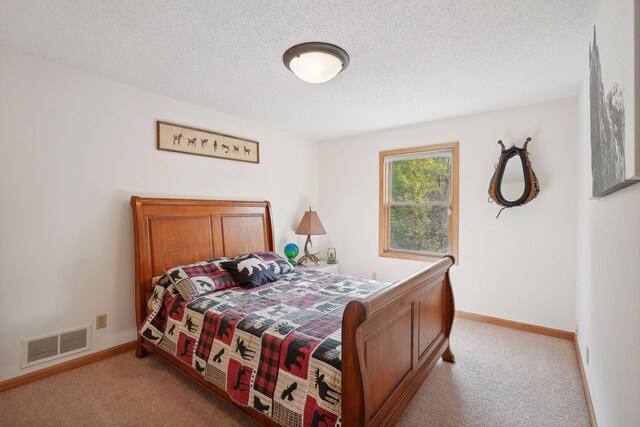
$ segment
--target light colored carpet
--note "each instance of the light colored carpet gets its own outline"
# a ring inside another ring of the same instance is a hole
[[[399,422],[399,426],[590,426],[573,346],[570,341],[533,334],[457,318],[453,327],[452,348],[457,359],[457,364],[438,363],[416,395]],[[0,423],[4,426],[80,426],[125,425],[256,426],[252,420],[152,355],[144,359],[138,359],[130,352],[33,383],[0,394]]]

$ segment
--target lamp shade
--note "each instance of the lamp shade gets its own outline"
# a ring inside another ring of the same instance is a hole
[[[303,217],[294,234],[303,235],[322,235],[327,234],[316,212],[311,210],[305,212]]]

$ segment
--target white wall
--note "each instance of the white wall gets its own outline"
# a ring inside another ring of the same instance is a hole
[[[585,369],[597,422],[601,426],[637,426],[640,421],[640,200],[640,182],[600,199],[591,199],[590,126],[588,83],[586,79],[580,100],[580,128],[579,159],[577,269],[577,321],[579,329],[578,338],[583,360],[586,365],[586,351],[589,347],[589,364]]]
[[[272,201],[277,247],[280,251],[287,241],[303,242],[293,231],[306,207],[318,203],[317,143],[270,129],[260,125],[124,85],[46,61],[0,46],[0,381],[48,366],[40,365],[20,370],[20,340],[79,325],[94,323],[96,314],[108,314],[108,328],[93,332],[93,352],[135,339],[133,233],[129,199],[131,195],[209,198],[265,199]],[[257,165],[156,150],[156,119],[203,127],[259,141],[261,162]]]
[[[575,330],[576,157],[577,131],[577,98],[572,98],[549,103],[393,129],[359,136],[320,143],[320,216],[328,233],[324,246],[335,246],[343,273],[367,277],[376,272],[380,280],[396,281],[427,265],[423,262],[378,257],[379,151],[454,141],[460,141],[460,223],[459,264],[452,269],[452,277],[457,307],[461,310],[565,330]],[[534,138],[529,145],[533,167],[539,179],[541,190],[538,198],[523,207],[505,210],[497,220],[498,206],[488,203],[487,189],[499,155],[498,139],[521,146],[527,136]]]

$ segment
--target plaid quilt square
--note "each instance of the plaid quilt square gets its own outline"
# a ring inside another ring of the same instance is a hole
[[[340,318],[329,316],[325,316],[319,318],[312,323],[307,324],[297,329],[296,332],[302,333],[316,338],[323,339],[327,337],[340,328],[342,323]]]
[[[262,344],[260,354],[260,360],[258,369],[254,384],[254,389],[270,398],[272,397],[276,386],[276,382],[278,375],[280,356],[282,343],[282,339],[268,335],[262,337]]]
[[[196,355],[203,360],[208,360],[215,336],[219,314],[215,312],[207,312],[204,317],[196,351]]]
[[[317,303],[325,301],[329,299],[327,296],[316,293],[309,292],[302,295],[296,298],[286,301],[286,304],[300,308],[307,308]]]

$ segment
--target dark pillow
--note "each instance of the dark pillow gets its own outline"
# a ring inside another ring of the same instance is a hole
[[[190,300],[209,292],[216,291],[239,285],[229,273],[220,267],[220,263],[227,260],[227,258],[220,258],[177,267],[165,268],[166,274],[180,294],[186,300]]]
[[[279,255],[273,252],[257,252],[253,254],[255,255],[262,261],[277,275],[293,272],[294,268],[288,261]]]
[[[236,258],[231,261],[226,261],[221,263],[222,268],[226,269],[233,277],[235,281],[245,286],[252,287],[260,286],[277,280],[277,275],[270,267],[255,254],[248,254]]]

